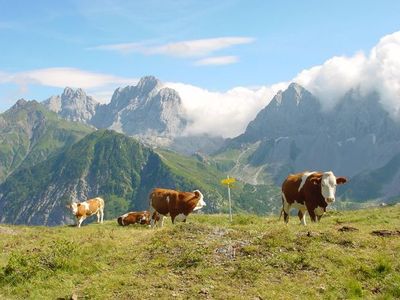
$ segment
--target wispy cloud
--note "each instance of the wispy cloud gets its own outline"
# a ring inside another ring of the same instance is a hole
[[[194,63],[196,66],[200,66],[217,65],[224,65],[231,64],[235,63],[239,61],[239,57],[235,56],[218,56],[216,57],[209,57],[199,60]]]
[[[218,38],[204,39],[181,41],[182,42],[169,43],[158,45],[153,44],[153,45],[143,42],[135,43],[127,43],[103,45],[88,48],[91,50],[101,50],[116,51],[122,53],[139,53],[147,55],[163,55],[177,57],[200,57],[209,55],[217,51],[239,45],[253,43],[256,39],[249,37],[220,37]]]
[[[36,85],[59,88],[64,88],[68,86],[74,88],[83,88],[101,102],[108,102],[111,98],[112,93],[117,87],[127,85],[133,85],[137,83],[139,79],[120,77],[107,74],[92,72],[74,68],[46,68],[13,73],[8,73],[0,71],[0,84],[4,84],[11,83],[17,85],[18,90],[13,97],[24,97],[29,91],[29,87]]]
[[[47,68],[43,69],[38,69],[15,73],[9,74],[11,73],[0,72],[0,82],[5,83],[14,83],[20,85],[36,84],[46,86],[63,88],[67,86],[87,89],[100,87],[112,84],[132,84],[138,81],[136,79],[124,78],[107,74],[91,72],[74,68]]]

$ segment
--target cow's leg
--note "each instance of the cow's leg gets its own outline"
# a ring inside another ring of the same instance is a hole
[[[318,208],[317,206],[314,210],[315,216],[316,214],[317,221],[320,221],[321,217],[322,217],[325,211],[323,207],[318,206]]]
[[[97,217],[97,223],[100,223],[100,213],[101,215],[100,210],[96,213]]]
[[[77,221],[79,222],[77,222],[78,228],[80,228],[82,223],[83,222],[85,218],[84,217],[80,217],[80,219],[79,217]]]
[[[179,214],[174,217],[175,222],[176,221],[181,222],[185,222],[187,217],[188,216],[182,213]]]
[[[162,215],[160,215],[160,220],[159,221],[160,227],[163,227],[164,219],[165,217]]]
[[[306,225],[306,209],[299,209],[298,214],[298,216],[302,225]]]
[[[104,217],[104,207],[102,207],[101,210],[101,223],[103,223]]]
[[[310,209],[308,209],[308,212],[310,216],[312,222],[316,222],[317,220],[314,210]]]
[[[284,217],[284,221],[287,225],[289,221],[290,204],[287,201],[285,196],[283,192],[282,195],[283,211]]]
[[[150,224],[151,228],[155,228],[154,227],[156,224],[156,220],[157,216],[155,214],[155,209],[150,205],[149,209],[150,219]]]

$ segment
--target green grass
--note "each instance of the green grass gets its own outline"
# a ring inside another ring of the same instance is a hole
[[[400,230],[400,206],[394,206],[355,211],[331,212],[324,217],[319,224],[300,226],[297,217],[291,217],[290,224],[286,226],[276,217],[262,217],[251,215],[235,215],[231,224],[227,215],[192,214],[187,222],[173,226],[168,219],[164,228],[152,230],[142,226],[119,227],[115,221],[107,221],[104,225],[92,224],[86,225],[79,229],[67,226],[53,227],[0,226],[0,299],[69,299],[73,294],[82,299],[148,299],[153,298],[208,299],[398,299],[400,295],[400,236],[380,237],[370,234],[374,230]],[[337,231],[344,225],[355,227],[359,231],[347,232]]]

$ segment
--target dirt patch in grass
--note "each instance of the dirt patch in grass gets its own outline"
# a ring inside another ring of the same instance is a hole
[[[358,231],[360,230],[354,227],[348,226],[344,226],[340,228],[339,227],[338,231],[343,232],[351,232]]]
[[[385,237],[394,236],[400,236],[400,230],[393,231],[391,230],[374,230],[376,231],[372,231],[371,234],[374,235]]]

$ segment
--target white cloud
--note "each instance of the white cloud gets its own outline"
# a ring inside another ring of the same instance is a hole
[[[325,109],[329,109],[333,107],[347,91],[352,88],[359,88],[365,94],[375,90],[380,94],[382,103],[386,110],[393,116],[400,117],[400,32],[396,32],[382,38],[374,48],[370,52],[368,56],[363,53],[357,53],[350,57],[334,57],[328,60],[323,64],[300,72],[293,80],[308,89],[320,99],[322,104]]]
[[[270,86],[260,87],[256,89],[251,89],[243,87],[237,87],[225,92],[213,92],[191,85],[180,83],[167,83],[166,85],[171,88],[177,90],[182,99],[182,101],[187,117],[191,122],[184,134],[191,135],[207,133],[214,136],[233,137],[243,133],[248,123],[253,120],[258,112],[269,103],[272,98],[278,91],[287,87],[288,83],[281,83]]]
[[[248,37],[221,37],[217,38],[192,40],[184,41],[159,45],[149,45],[146,43],[126,43],[118,44],[102,45],[90,48],[88,49],[109,50],[125,53],[134,52],[149,55],[164,55],[176,57],[197,57],[206,56],[214,52],[237,45],[253,43],[256,39]]]
[[[0,72],[0,84],[15,83],[18,87],[18,93],[13,97],[22,97],[29,92],[29,87],[32,85],[36,85],[60,88],[70,87],[75,88],[82,88],[100,102],[105,103],[109,102],[114,90],[120,86],[131,85],[135,85],[139,80],[135,78],[125,78],[107,74],[91,72],[74,68],[48,68],[44,69],[30,70],[21,72],[13,73]]]
[[[233,64],[239,61],[239,58],[236,56],[218,56],[216,57],[209,57],[196,61],[195,64],[197,66],[220,65],[222,65]]]
[[[123,78],[111,75],[91,72],[73,68],[49,68],[45,69],[41,69],[28,71],[14,74],[12,80],[16,82],[20,81],[21,82],[32,83],[54,87],[60,87],[62,88],[67,86],[71,87],[87,89],[101,87],[112,84],[122,85],[127,84],[131,84],[137,81],[136,79]]]

